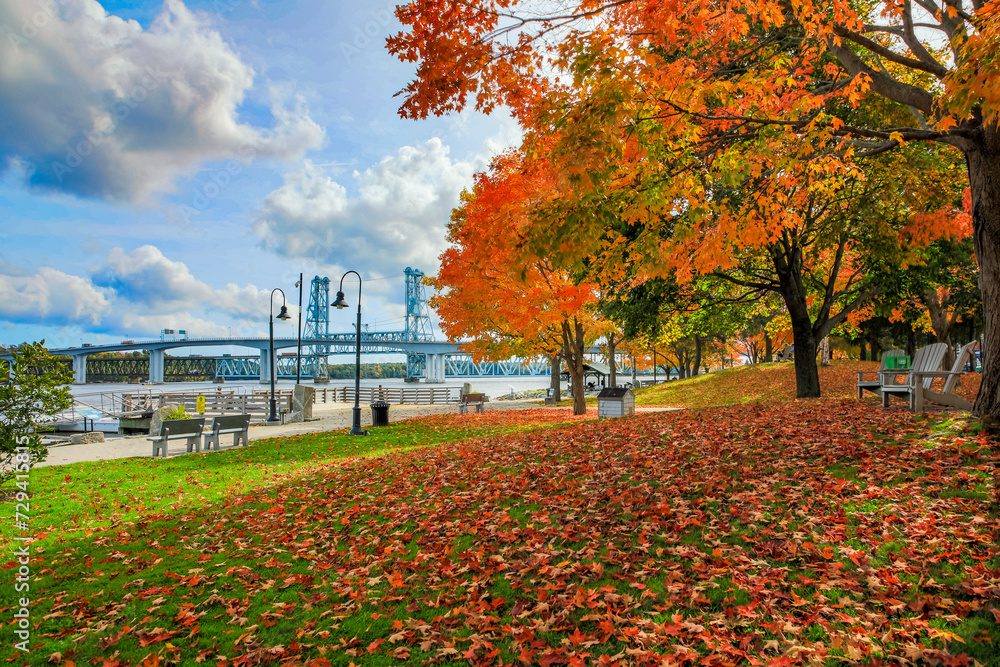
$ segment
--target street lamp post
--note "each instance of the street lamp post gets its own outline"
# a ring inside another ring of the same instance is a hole
[[[359,278],[359,292],[356,331],[356,361],[355,384],[355,403],[353,411],[353,426],[349,434],[361,436],[369,434],[361,428],[361,409],[359,404],[360,386],[361,321],[361,276],[355,271],[348,271],[342,276],[336,300],[331,306],[341,309],[349,307],[344,297],[343,286],[343,281],[346,276],[352,273]]]
[[[274,318],[273,309],[273,297],[275,292],[281,292],[283,301],[277,318],[283,321],[290,319],[285,302],[285,296],[283,292],[280,288],[274,288],[271,293],[269,303],[269,340],[270,392],[270,412],[267,421],[269,423],[279,422],[280,418],[277,415],[277,408],[275,394],[275,383],[277,372],[277,366],[275,354],[273,322]]]
[[[296,285],[299,289],[298,318],[298,336],[297,345],[296,368],[296,384],[301,384],[301,371],[302,329],[302,304],[303,282],[303,274],[300,272],[300,277]]]

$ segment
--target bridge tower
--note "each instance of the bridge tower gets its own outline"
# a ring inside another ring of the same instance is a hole
[[[329,278],[316,276],[311,281],[309,301],[303,331],[302,338],[320,338],[329,337]],[[329,346],[308,346],[304,351],[302,369],[303,375],[315,377],[324,377],[328,375],[327,366],[327,359],[329,352]]]
[[[406,291],[405,300],[406,306],[405,331],[407,340],[431,340],[433,336],[432,328],[423,279],[425,275],[422,271],[408,267],[404,270],[406,282]],[[419,378],[424,376],[425,364],[425,358],[423,354],[407,353],[407,368],[406,381],[415,381]]]

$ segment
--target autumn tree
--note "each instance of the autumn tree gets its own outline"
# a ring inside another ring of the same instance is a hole
[[[10,347],[9,351],[13,360],[7,364],[8,374],[6,383],[0,385],[0,485],[12,480],[20,473],[25,473],[38,462],[45,460],[48,451],[39,434],[40,425],[44,418],[58,413],[71,405],[72,399],[68,386],[72,381],[72,373],[66,366],[59,363],[44,347],[44,341]]]
[[[915,257],[908,262],[902,282],[906,291],[904,298],[925,311],[927,321],[938,342],[946,343],[950,350],[949,358],[953,359],[952,332],[960,321],[975,320],[981,309],[981,297],[978,285],[978,267],[975,262],[973,246],[971,218],[968,212],[969,195],[966,191],[964,207],[955,206],[919,216],[904,231],[905,238],[914,251]]]
[[[530,216],[536,203],[557,195],[552,174],[526,171],[524,157],[514,151],[495,158],[488,172],[477,174],[473,191],[462,194],[462,205],[454,211],[448,231],[449,248],[442,254],[440,272],[431,282],[437,291],[431,301],[439,316],[442,330],[476,358],[544,355],[564,361],[570,373],[575,414],[586,414],[584,375],[585,348],[600,332],[600,317],[596,310],[597,292],[591,283],[575,280],[575,276],[546,258],[523,253],[520,230],[531,223]]]
[[[562,164],[578,173],[584,189],[594,183],[635,194],[625,220],[657,225],[679,208],[704,218],[715,215],[715,202],[707,196],[697,164],[707,162],[743,169],[749,156],[770,158],[775,170],[834,156],[848,166],[859,158],[894,151],[913,142],[937,143],[960,150],[967,167],[986,324],[983,386],[975,406],[976,414],[1000,413],[1000,141],[996,108],[1000,95],[1000,4],[981,0],[946,0],[939,4],[918,0],[863,4],[822,1],[790,4],[777,0],[717,4],[706,0],[678,3],[638,0],[549,4],[514,0],[474,0],[465,3],[413,0],[396,11],[406,30],[388,40],[390,51],[418,65],[415,79],[403,91],[402,115],[415,117],[458,110],[470,105],[487,112],[505,104],[531,135],[560,136]],[[597,222],[584,216],[564,216],[564,227],[550,226],[546,242],[561,248],[573,233],[581,236],[580,251],[598,255],[599,247],[586,244],[602,236],[580,228]],[[643,246],[651,266],[662,262],[663,252],[656,243]]]

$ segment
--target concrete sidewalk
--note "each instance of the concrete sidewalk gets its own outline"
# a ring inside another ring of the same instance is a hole
[[[54,446],[49,448],[47,459],[35,467],[63,465],[87,461],[94,461],[136,457],[151,457],[152,443],[147,440],[148,435],[109,439],[102,443]],[[313,413],[315,421],[278,425],[252,425],[249,431],[250,441],[290,435],[335,431],[349,431],[353,421],[353,403],[331,403],[314,405]],[[422,405],[394,405],[390,407],[389,418],[391,423],[426,415],[458,412],[458,404]],[[529,409],[542,407],[538,401],[498,401],[485,404],[487,410]],[[366,404],[362,409],[362,425],[366,427],[371,425],[371,411]],[[169,456],[184,455],[186,449],[181,443],[175,443]],[[223,436],[222,451],[232,447],[230,437]]]

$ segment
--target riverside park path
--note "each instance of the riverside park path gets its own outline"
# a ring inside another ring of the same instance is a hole
[[[35,467],[63,465],[80,462],[151,456],[152,445],[147,434],[127,437],[110,439],[102,443],[49,446],[47,459]],[[249,428],[249,441],[292,435],[343,430],[351,429],[353,415],[353,403],[330,403],[313,406],[313,421],[275,425],[255,424]],[[458,412],[458,404],[414,405],[404,405],[392,404],[389,414],[390,423],[427,415]],[[486,410],[509,410],[542,408],[541,401],[512,401],[489,401],[485,405]],[[371,412],[366,405],[362,407],[362,427],[371,426]],[[187,453],[182,446],[176,444],[169,456],[179,456]],[[228,449],[225,443],[230,438],[224,438],[221,451]]]

